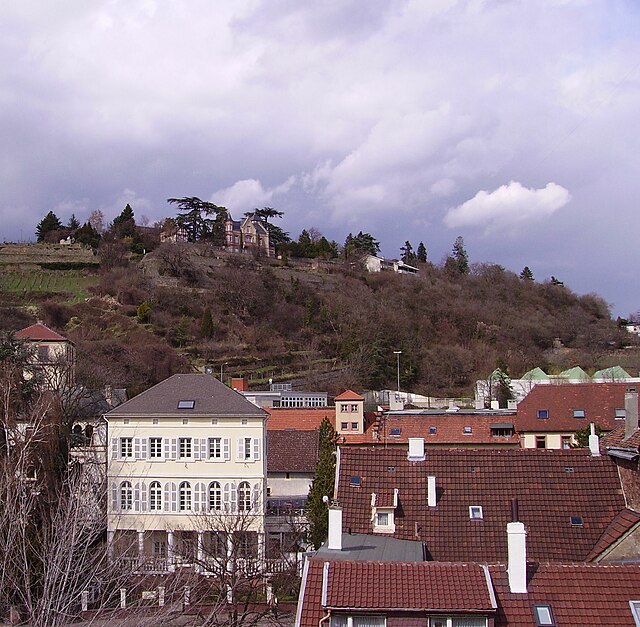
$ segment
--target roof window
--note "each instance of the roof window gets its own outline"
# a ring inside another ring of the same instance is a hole
[[[471,434],[472,432],[472,427],[470,426],[465,426],[463,429],[464,434]]]
[[[469,518],[473,520],[479,520],[483,519],[483,511],[481,506],[470,506],[469,509]]]
[[[626,413],[625,408],[616,408],[615,411],[615,419],[618,420],[624,420],[626,417]]]
[[[583,525],[583,520],[582,516],[575,515],[570,517],[571,526],[574,527],[582,527]]]
[[[533,607],[534,616],[536,623],[536,627],[554,627],[556,624],[554,619],[552,610],[550,605],[546,604],[535,604]]]
[[[629,603],[630,607],[636,626],[640,627],[640,600],[630,600]]]
[[[177,405],[177,409],[194,409],[195,405],[195,400],[180,400]]]
[[[350,481],[350,486],[355,487],[360,487],[361,485],[361,477],[359,476],[351,476]]]
[[[437,430],[436,426],[430,426],[429,429],[429,434],[436,434]]]
[[[549,417],[549,410],[547,409],[538,409],[536,415],[538,419],[548,419]]]
[[[584,409],[574,409],[573,412],[573,417],[576,418],[585,418],[586,414]]]
[[[390,434],[392,436],[399,436],[401,433],[401,428],[399,427],[393,427],[392,429],[391,427]]]

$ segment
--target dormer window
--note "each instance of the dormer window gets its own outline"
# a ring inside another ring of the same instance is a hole
[[[538,409],[536,415],[538,419],[548,419],[549,417],[549,410],[547,409]]]

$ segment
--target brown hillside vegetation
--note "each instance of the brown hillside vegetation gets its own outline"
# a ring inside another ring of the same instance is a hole
[[[16,328],[38,317],[76,342],[85,375],[97,383],[125,386],[134,394],[173,373],[208,364],[226,374],[250,375],[255,385],[273,380],[295,380],[307,388],[330,390],[396,387],[396,362],[392,351],[401,349],[401,383],[404,389],[426,394],[467,395],[476,379],[486,377],[501,360],[515,377],[535,366],[556,370],[579,364],[587,370],[619,363],[637,373],[637,352],[627,349],[622,357],[614,352],[634,340],[612,320],[607,304],[597,295],[578,296],[562,285],[525,280],[495,264],[475,264],[467,276],[424,262],[417,277],[390,273],[368,274],[357,264],[342,262],[281,261],[224,253],[202,244],[166,244],[136,263],[97,274],[93,298],[76,304],[48,300],[34,304],[14,299],[4,310],[2,327]],[[555,338],[560,339],[564,350],[553,351]]]

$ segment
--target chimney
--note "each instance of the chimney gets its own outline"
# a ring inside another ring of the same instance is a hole
[[[247,379],[240,377],[233,377],[231,380],[231,385],[232,389],[241,392],[248,391],[249,388]]]
[[[493,410],[497,410],[500,408],[499,405],[499,401],[497,400],[491,400],[490,405],[491,409]]]
[[[435,507],[437,503],[437,497],[436,499],[437,494],[436,487],[436,476],[428,476],[427,479],[428,480],[427,487],[427,498],[429,507]]]
[[[510,593],[527,593],[526,532],[523,522],[514,521],[507,524],[508,546],[508,567],[507,569]],[[517,515],[517,499],[512,500],[512,514]]]
[[[342,551],[342,507],[335,501],[328,507],[328,532],[327,549]]]
[[[600,447],[599,436],[595,432],[595,427],[594,423],[590,423],[589,447],[591,456],[596,457],[600,456]]]
[[[475,410],[482,410],[485,408],[484,401],[483,399],[476,399],[474,403],[474,406]]]
[[[517,410],[517,400],[515,399],[508,399],[507,402],[507,409],[510,410]]]
[[[408,441],[409,446],[408,453],[408,459],[411,461],[424,461],[425,455],[424,438],[409,438]]]
[[[625,439],[627,439],[633,435],[638,429],[638,421],[639,417],[638,408],[638,392],[636,387],[628,387],[625,392]]]

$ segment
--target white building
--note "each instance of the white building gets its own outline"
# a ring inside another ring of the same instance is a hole
[[[106,414],[109,432],[110,451],[107,476],[110,492],[108,515],[108,536],[111,553],[125,555],[138,562],[138,571],[165,572],[181,567],[191,567],[200,572],[209,572],[208,559],[238,553],[248,560],[262,561],[264,553],[264,496],[266,492],[265,435],[266,412],[249,402],[241,395],[207,374],[179,374],[167,379]]]

